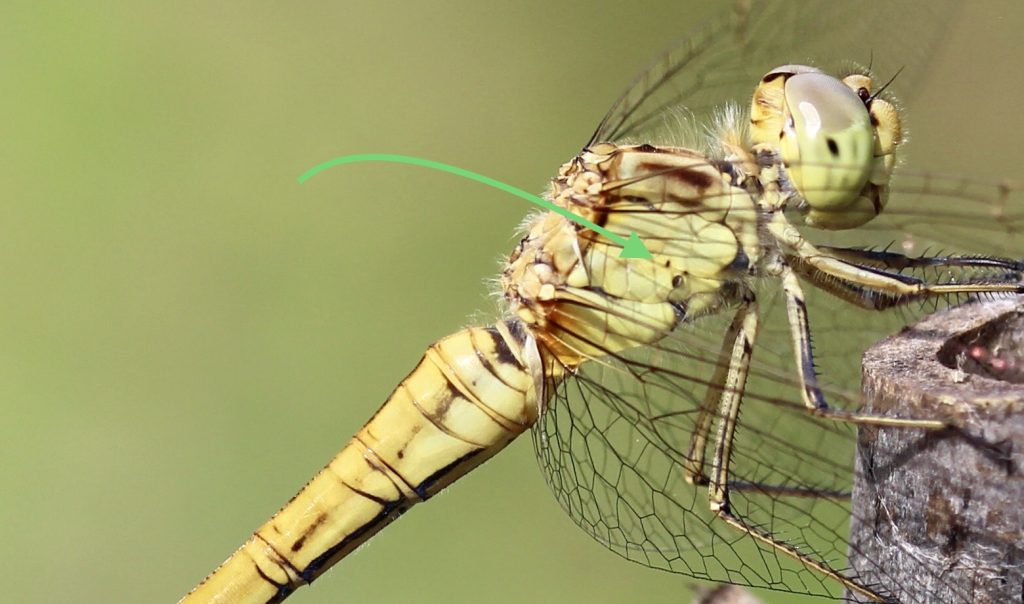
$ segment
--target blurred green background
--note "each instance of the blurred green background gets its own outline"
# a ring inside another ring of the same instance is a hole
[[[8,602],[172,602],[220,562],[336,452],[416,362],[430,341],[494,313],[489,284],[528,205],[511,197],[452,176],[404,166],[372,165],[338,167],[299,187],[295,177],[313,165],[342,154],[375,151],[411,154],[459,165],[535,191],[578,149],[621,88],[653,55],[708,13],[712,3],[677,2],[518,2],[513,7],[447,0],[433,3],[365,2],[295,4],[6,2],[0,10],[0,83],[2,215],[0,325],[0,563]],[[405,518],[293,599],[297,602],[373,601],[522,602],[687,602],[692,581],[625,563],[578,530],[548,494],[526,437],[479,471]],[[932,76],[915,95],[912,136],[916,165],[994,176],[1020,176],[1021,11],[1012,4],[970,4],[935,57]],[[791,597],[763,594],[768,601],[789,602]]]

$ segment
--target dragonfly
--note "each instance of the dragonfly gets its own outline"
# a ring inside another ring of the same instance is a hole
[[[828,8],[840,28],[822,32],[804,6],[786,2],[739,2],[733,10],[698,28],[639,75],[607,113],[579,153],[560,168],[547,193],[550,200],[620,235],[638,234],[653,258],[620,258],[621,246],[554,213],[531,216],[498,281],[507,309],[493,324],[459,331],[438,341],[345,448],[288,503],[182,601],[279,602],[318,577],[414,505],[430,498],[530,429],[541,468],[560,506],[594,539],[630,561],[704,580],[830,597],[843,590],[864,601],[912,601],[913,586],[862,580],[872,561],[848,562],[849,495],[857,427],[947,429],[942,418],[878,417],[861,412],[856,380],[858,354],[872,339],[939,305],[1024,292],[1021,285],[1019,185],[900,169],[903,120],[891,89],[910,88],[919,74],[894,66],[911,58],[874,56],[871,40],[895,35],[910,22],[928,22],[941,33],[942,8],[931,3],[900,5],[905,14],[867,17],[854,6]],[[865,56],[871,69],[854,65]]]

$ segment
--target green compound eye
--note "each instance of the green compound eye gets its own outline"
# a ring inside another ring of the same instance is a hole
[[[790,182],[803,201],[801,209],[805,223],[824,229],[839,230],[861,226],[883,211],[888,198],[888,186],[896,160],[896,151],[902,140],[899,112],[893,104],[872,94],[871,76],[854,73],[840,80],[811,67],[800,65],[784,65],[767,73],[756,88],[751,105],[750,137],[755,149],[769,150],[780,159]]]
[[[863,100],[843,82],[826,74],[810,72],[797,74],[787,79],[784,88],[784,121],[779,150],[792,182],[813,211],[831,214],[842,211],[858,212],[857,202],[873,170],[874,134],[869,114]],[[861,217],[860,221],[873,217],[874,211],[870,215]]]

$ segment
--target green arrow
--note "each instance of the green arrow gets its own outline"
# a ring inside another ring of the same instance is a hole
[[[653,258],[636,232],[631,232],[628,238],[617,235],[600,226],[549,201],[519,188],[483,175],[458,167],[431,160],[398,154],[373,153],[342,156],[322,163],[308,170],[298,178],[299,184],[303,183],[319,172],[338,165],[369,161],[378,161],[408,164],[430,168],[450,173],[482,183],[519,197],[558,214],[600,234],[610,240],[622,246],[621,258]]]

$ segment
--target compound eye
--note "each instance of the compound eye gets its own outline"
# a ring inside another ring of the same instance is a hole
[[[793,183],[812,209],[827,212],[837,212],[856,201],[869,178],[873,165],[874,137],[870,117],[859,92],[855,92],[839,80],[822,73],[801,73],[788,78],[785,87],[785,110],[792,119],[792,125],[784,128],[780,151]]]

